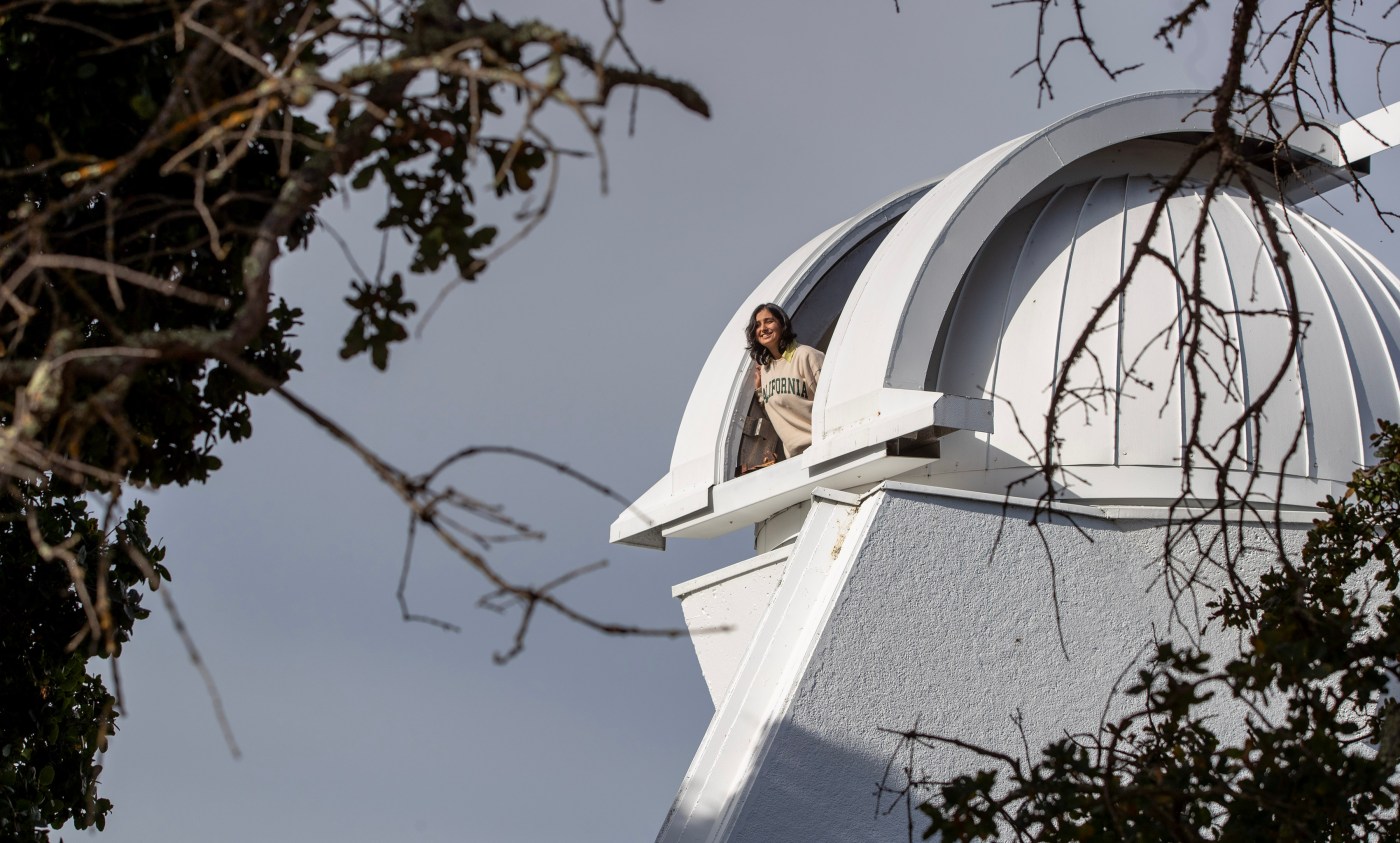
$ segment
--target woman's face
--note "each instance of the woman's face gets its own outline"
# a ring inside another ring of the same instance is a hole
[[[779,356],[779,342],[783,333],[781,322],[767,308],[758,311],[755,315],[755,335],[759,343],[766,348],[775,358]]]

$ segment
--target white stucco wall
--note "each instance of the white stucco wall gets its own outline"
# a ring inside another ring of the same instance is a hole
[[[801,538],[788,568],[791,575],[819,562],[834,598],[803,621],[789,608],[790,624],[819,625],[813,646],[785,651],[793,677],[783,689],[766,689],[767,711],[753,710],[751,702],[765,677],[741,671],[712,724],[676,804],[683,816],[671,816],[661,840],[864,841],[905,839],[904,814],[877,817],[874,791],[897,740],[879,728],[910,728],[966,738],[1019,756],[1022,743],[1010,716],[1020,711],[1033,750],[1064,733],[1096,729],[1114,683],[1154,635],[1184,638],[1159,579],[1163,530],[1149,521],[1114,521],[1081,513],[1075,518],[1092,542],[1058,516],[1043,528],[1054,557],[1064,648],[1056,628],[1051,569],[1040,539],[1025,522],[1030,510],[989,498],[892,484],[861,500],[849,532],[826,549]],[[951,750],[918,758],[927,773],[941,778],[978,767],[976,758]],[[688,793],[715,789],[709,769],[743,770],[701,800]],[[758,639],[745,657],[749,662],[780,657]],[[1301,544],[1306,518],[1284,530],[1291,547]],[[1208,637],[1221,650],[1235,647],[1233,635]],[[780,631],[783,623],[769,614],[760,630]],[[711,805],[704,817],[685,806]],[[1001,527],[1001,544],[993,554],[992,542]],[[749,727],[756,736],[733,737]]]

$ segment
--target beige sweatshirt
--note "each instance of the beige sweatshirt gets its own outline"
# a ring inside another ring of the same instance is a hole
[[[812,439],[811,429],[813,400],[824,358],[823,353],[807,346],[795,344],[785,350],[782,356],[761,368],[761,386],[759,394],[769,418],[782,441],[787,458],[799,455],[810,446]]]

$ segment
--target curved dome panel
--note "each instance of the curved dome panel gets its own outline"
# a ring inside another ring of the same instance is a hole
[[[1343,482],[1367,459],[1376,417],[1400,418],[1399,288],[1393,275],[1344,236],[1295,209],[1272,204],[1292,273],[1293,290],[1269,256],[1263,227],[1243,192],[1228,189],[1211,204],[1202,232],[1199,267],[1192,256],[1203,203],[1201,186],[1192,184],[1170,199],[1150,247],[1157,257],[1143,261],[1122,296],[1114,293],[1159,195],[1151,178],[1120,176],[1068,185],[1008,217],[985,244],[960,286],[931,368],[932,389],[996,400],[997,432],[951,438],[929,476],[966,474],[955,485],[999,492],[1036,465],[1045,447],[1045,422],[1052,386],[1096,309],[1108,306],[1086,343],[1086,353],[1069,374],[1058,435],[1059,462],[1067,468],[1067,490],[1073,497],[1104,500],[1171,500],[1181,492],[1183,459],[1205,470],[1233,454],[1232,468],[1306,480]],[[1300,350],[1291,344],[1287,302],[1295,297],[1306,324]],[[1246,407],[1259,402],[1264,409],[1259,424],[1231,428]],[[1288,503],[1312,505],[1318,490],[1304,482]],[[1205,318],[1194,324],[1184,316],[1191,297],[1203,302]]]

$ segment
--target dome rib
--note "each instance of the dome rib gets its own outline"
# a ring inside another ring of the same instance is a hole
[[[1055,348],[1050,358],[1054,370],[1048,382],[1055,385],[1063,375],[1066,399],[1058,430],[1061,443],[1058,458],[1064,463],[1114,465],[1117,446],[1114,435],[1118,413],[1117,373],[1120,350],[1117,340],[1116,307],[1110,307],[1086,340],[1084,353],[1069,373],[1064,373],[1066,358],[1095,313],[1106,303],[1120,280],[1123,227],[1122,176],[1097,179],[1090,183],[1076,218],[1074,236],[1066,252],[1068,261],[1060,295],[1061,304]]]
[[[1221,225],[1215,214],[1211,212],[1206,214],[1203,234],[1208,230],[1212,242],[1217,250],[1226,281],[1225,288],[1229,292],[1230,316],[1234,326],[1234,342],[1230,344],[1230,351],[1237,356],[1234,363],[1238,373],[1237,384],[1241,406],[1249,406],[1254,398],[1252,388],[1254,381],[1250,378],[1251,363],[1257,359],[1251,352],[1250,345],[1244,341],[1246,330],[1239,294],[1239,281],[1243,276],[1234,270]],[[1245,424],[1242,428],[1245,466],[1256,466],[1257,451],[1256,430],[1254,425]],[[1207,210],[1203,196],[1196,194],[1196,219]],[[1229,207],[1238,208],[1227,196],[1221,196]],[[1251,288],[1254,286],[1251,274]]]
[[[1232,287],[1239,336],[1251,338],[1240,346],[1243,358],[1242,375],[1243,388],[1241,407],[1252,404],[1286,365],[1287,369],[1270,400],[1276,409],[1269,416],[1277,416],[1279,407],[1295,398],[1285,415],[1290,419],[1303,419],[1302,436],[1295,447],[1294,440],[1299,432],[1296,424],[1280,425],[1278,418],[1265,417],[1247,429],[1250,442],[1247,465],[1280,465],[1287,458],[1286,472],[1307,476],[1313,450],[1306,419],[1308,413],[1297,354],[1289,346],[1290,326],[1280,314],[1288,311],[1288,298],[1280,275],[1268,258],[1268,246],[1259,234],[1248,198],[1233,190],[1218,196],[1218,204],[1210,219],[1221,243],[1230,238],[1241,246],[1224,254],[1234,279]]]
[[[1382,357],[1386,363],[1384,370],[1388,376],[1387,387],[1379,392],[1385,401],[1385,409],[1377,414],[1382,418],[1400,419],[1400,310],[1396,297],[1397,283],[1395,277],[1375,262],[1349,238],[1330,227],[1317,223],[1316,227],[1332,235],[1337,246],[1336,254],[1348,268],[1360,294],[1364,298],[1376,325],[1376,329],[1386,352]],[[1377,432],[1375,418],[1367,419],[1369,434]],[[1373,414],[1377,413],[1373,404]]]
[[[1114,363],[1114,399],[1118,406],[1114,416],[1112,464],[1116,466],[1121,464],[1122,440],[1123,394],[1125,383],[1124,351],[1126,308],[1126,296],[1121,294],[1117,296],[1117,309],[1115,327],[1115,336],[1117,351]],[[1119,243],[1123,245],[1118,249],[1117,277],[1121,278],[1126,269],[1127,252],[1125,248],[1128,241],[1127,217],[1128,197],[1130,179],[1123,177],[1122,182],[1122,189],[1119,195],[1119,207],[1125,212],[1120,214],[1120,222]]]
[[[1312,477],[1345,478],[1366,461],[1367,451],[1359,420],[1359,373],[1341,315],[1336,307],[1329,287],[1344,288],[1351,276],[1324,279],[1321,269],[1307,252],[1286,219],[1275,213],[1281,235],[1291,254],[1302,258],[1291,268],[1299,298],[1299,311],[1309,323],[1305,334],[1303,355],[1313,369],[1326,373],[1326,377],[1310,379],[1305,393],[1312,421],[1316,446]],[[1318,436],[1319,408],[1325,409],[1327,436]],[[1296,210],[1288,216],[1302,216]]]
[[[1324,258],[1332,267],[1326,276],[1345,276],[1350,284],[1329,284],[1326,288],[1347,341],[1353,365],[1351,372],[1359,406],[1360,440],[1362,448],[1368,450],[1369,437],[1378,432],[1377,417],[1392,419],[1400,418],[1400,388],[1395,375],[1395,345],[1383,327],[1380,314],[1366,292],[1356,266],[1342,256],[1352,248],[1349,243],[1325,236],[1323,226],[1311,219],[1301,218],[1296,228],[1304,237],[1303,248],[1314,256],[1314,263]],[[1371,361],[1372,373],[1364,374],[1358,369],[1362,360]],[[1369,386],[1367,380],[1375,380],[1381,372],[1385,374],[1384,383]]]
[[[1161,437],[1145,439],[1128,435],[1119,436],[1116,465],[1133,464],[1180,466],[1180,438],[1184,419],[1183,389],[1178,357],[1181,299],[1176,279],[1161,262],[1150,257],[1137,265],[1134,282],[1126,288],[1120,302],[1121,323],[1120,362],[1123,386],[1119,404],[1120,430],[1130,432],[1145,427],[1170,425],[1172,429]],[[1119,263],[1125,269],[1136,244],[1129,232],[1143,232],[1156,199],[1150,179],[1134,177],[1125,179],[1123,237]],[[1168,205],[1166,218],[1153,234],[1148,246],[1159,255],[1175,255],[1176,249]]]

